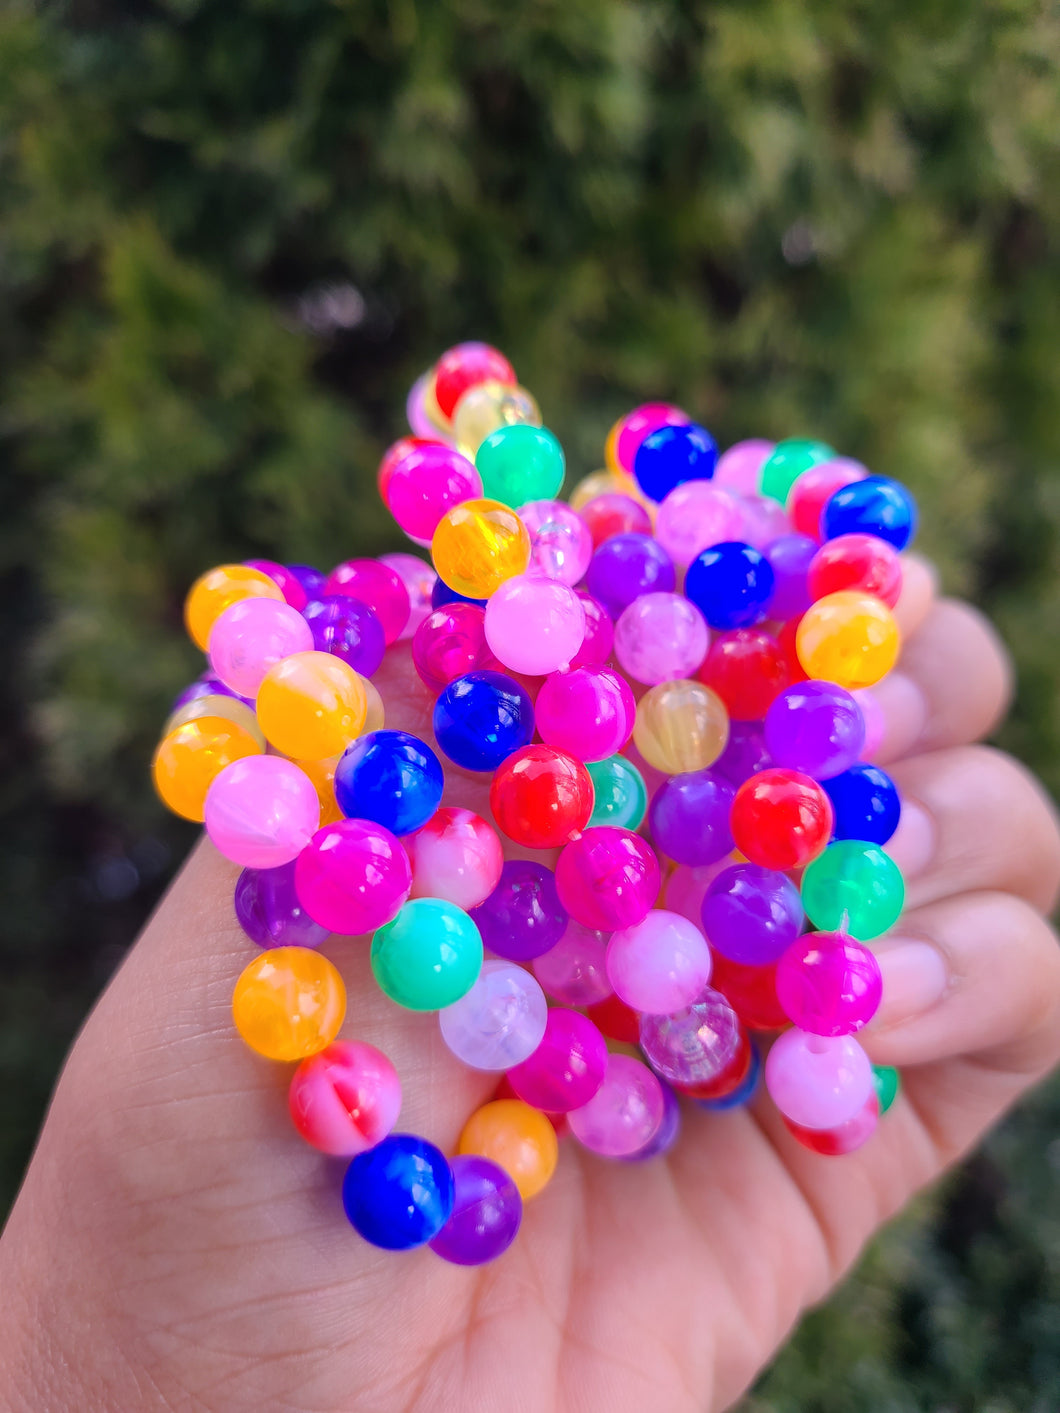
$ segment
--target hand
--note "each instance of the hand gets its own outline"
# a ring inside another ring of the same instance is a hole
[[[909,638],[897,673],[877,690],[889,724],[879,759],[893,770],[906,802],[892,850],[909,877],[908,910],[893,937],[877,944],[885,977],[885,1006],[863,1038],[874,1060],[903,1067],[904,1091],[869,1145],[848,1159],[818,1158],[796,1144],[767,1100],[728,1115],[687,1112],[682,1139],[668,1159],[635,1166],[599,1161],[565,1140],[554,1182],[528,1206],[516,1245],[496,1264],[476,1271],[450,1267],[427,1252],[393,1255],[367,1247],[345,1222],[338,1199],[342,1166],[309,1150],[291,1130],[284,1103],[290,1068],[266,1063],[243,1048],[230,1022],[233,981],[253,952],[232,916],[233,867],[201,843],[89,1019],[68,1060],[23,1189],[0,1247],[0,1409],[308,1411],[444,1410],[723,1410],[746,1388],[808,1306],[824,1297],[882,1222],[955,1159],[1060,1057],[1060,951],[1045,919],[1060,884],[1060,835],[1039,786],[1010,758],[972,743],[994,725],[1008,696],[1008,667],[992,632],[971,608],[933,598],[928,571],[910,559],[900,613]],[[398,1011],[373,986],[364,939],[328,944],[347,982],[351,1007],[342,1033],[378,1043],[397,1064],[406,1095],[399,1128],[424,1134],[451,1152],[462,1123],[495,1083],[456,1064],[439,1039],[436,1018]],[[390,724],[428,735],[429,703],[401,644],[379,674]],[[449,801],[486,811],[484,781],[450,769]]]

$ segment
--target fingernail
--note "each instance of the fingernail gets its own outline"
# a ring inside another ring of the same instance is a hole
[[[890,938],[876,952],[883,982],[882,1002],[874,1023],[882,1025],[894,1025],[921,1015],[942,1000],[949,986],[949,970],[943,955],[935,946],[918,939]]]
[[[929,717],[929,707],[926,697],[916,682],[902,671],[893,671],[871,689],[886,721],[883,739],[875,753],[886,759],[892,759],[909,751],[925,733]]]
[[[937,841],[937,830],[934,820],[927,810],[912,798],[903,798],[901,805],[900,820],[896,831],[885,847],[885,851],[899,867],[907,879],[915,877],[929,866],[935,856]]]

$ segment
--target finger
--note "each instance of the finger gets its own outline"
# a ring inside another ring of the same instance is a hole
[[[904,641],[908,641],[919,628],[929,612],[938,594],[938,579],[933,564],[912,552],[901,555],[902,571],[902,586],[898,601],[893,611]]]

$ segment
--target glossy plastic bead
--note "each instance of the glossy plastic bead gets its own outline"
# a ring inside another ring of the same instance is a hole
[[[304,615],[311,633],[310,647],[339,657],[361,676],[368,677],[377,671],[386,650],[386,640],[382,625],[374,610],[358,599],[345,595],[336,595],[312,601],[307,604]]]
[[[411,887],[411,870],[403,846],[387,829],[367,821],[348,819],[320,828],[296,861],[295,878],[297,894],[309,917],[330,931],[345,935],[370,933],[392,919],[408,897]]]
[[[455,407],[452,418],[452,431],[460,452],[473,461],[483,441],[493,432],[504,426],[522,424],[539,427],[543,424],[540,409],[532,394],[525,388],[490,379],[469,388],[463,393]]]
[[[320,596],[327,576],[313,566],[302,564],[291,564],[286,567],[302,587],[307,602]]]
[[[684,597],[675,593],[654,592],[641,595],[624,609],[615,624],[614,651],[620,665],[627,674],[639,682],[650,685],[692,676],[703,661],[707,651],[709,637],[707,627],[698,609]]]
[[[522,505],[519,512],[531,539],[531,555],[529,572],[573,587],[583,579],[593,553],[592,537],[584,520],[568,504],[550,499],[541,499]]]
[[[807,584],[811,600],[816,600],[843,590],[855,590],[873,595],[892,608],[896,605],[902,588],[902,568],[898,552],[886,541],[869,534],[846,534],[827,541],[817,549],[808,569]]]
[[[483,491],[481,478],[475,466],[456,449],[440,444],[425,444],[411,451],[394,467],[389,481],[386,502],[398,526],[408,535],[419,542],[430,541],[443,515],[464,501],[481,498]]]
[[[821,514],[821,537],[830,540],[842,535],[864,533],[886,541],[899,551],[906,548],[915,534],[917,519],[915,503],[907,489],[897,481],[881,476],[870,476],[837,489],[827,502]]]
[[[603,1000],[613,992],[606,970],[607,933],[585,927],[574,919],[570,919],[560,939],[547,951],[533,960],[532,967],[535,976],[549,997],[568,1006],[583,1008]]]
[[[465,996],[439,1011],[439,1024],[443,1040],[453,1054],[471,1068],[484,1071],[504,1071],[526,1059],[538,1048],[545,1031],[548,1009],[544,993],[538,981],[521,966],[507,960],[489,960],[484,963],[477,979]]]
[[[718,457],[717,445],[708,430],[695,422],[660,427],[649,433],[637,448],[633,465],[634,476],[642,492],[652,501],[660,502],[678,486],[687,482],[709,479],[713,476]]]
[[[285,601],[282,590],[268,575],[257,569],[241,564],[228,564],[210,570],[195,581],[186,598],[184,608],[185,625],[192,640],[203,651],[207,650],[210,632],[220,615],[234,602],[253,597],[264,598],[280,603]]]
[[[652,519],[645,507],[625,490],[617,489],[599,494],[579,507],[579,511],[589,531],[594,547],[598,548],[614,537],[629,534],[652,535]]]
[[[774,589],[769,608],[770,616],[776,619],[785,620],[801,615],[809,605],[812,597],[808,585],[809,568],[818,549],[817,541],[805,535],[788,533],[783,535],[766,546],[763,552],[774,573]]]
[[[510,860],[504,863],[498,884],[488,898],[472,912],[472,916],[480,930],[485,946],[497,955],[513,961],[526,961],[546,953],[563,935],[568,923],[568,912],[559,899],[554,873],[543,864],[528,860]]]
[[[498,587],[487,603],[485,611],[485,634],[489,648],[500,663],[509,670],[531,676],[541,676],[567,668],[581,647],[585,634],[585,614],[582,602],[572,588],[558,581],[528,574],[515,576]]]
[[[639,1018],[636,1012],[612,992],[608,997],[587,1007],[589,1017],[609,1040],[620,1044],[634,1046],[639,1045]]]
[[[718,1097],[693,1099],[698,1107],[707,1112],[727,1112],[746,1106],[755,1095],[760,1085],[763,1066],[758,1048],[750,1042],[748,1048],[748,1063],[746,1073],[734,1088]]]
[[[833,1129],[858,1114],[874,1091],[872,1067],[864,1051],[856,1040],[849,1036],[830,1038],[809,1035],[797,1029],[790,1029],[780,1036],[771,1049],[766,1061],[765,1080],[771,1098],[783,1115],[799,1126],[816,1130]]]
[[[565,458],[559,441],[547,428],[520,423],[500,427],[485,438],[476,452],[475,467],[481,477],[484,495],[516,509],[531,501],[554,499],[561,488],[565,472]]]
[[[615,620],[639,595],[653,592],[671,593],[675,586],[675,573],[673,563],[666,552],[649,534],[623,533],[609,537],[595,551],[586,576],[587,588]]]
[[[434,567],[443,581],[462,595],[477,599],[486,599],[507,579],[525,573],[530,561],[530,538],[525,526],[514,510],[495,500],[484,498],[471,500],[447,512],[440,521],[432,540],[431,550]]]
[[[801,881],[802,902],[807,915],[818,929],[832,931],[844,930],[861,941],[871,940],[888,930],[897,921],[904,903],[905,890],[901,870],[878,845],[853,840],[833,842],[806,870]]]
[[[205,716],[184,723],[168,732],[157,747],[152,763],[152,778],[157,792],[168,808],[185,818],[198,822],[202,821],[207,792],[214,779],[229,765],[236,760],[261,754],[263,748],[257,735],[226,717]]]
[[[732,721],[760,721],[778,694],[787,686],[790,678],[787,656],[774,636],[760,628],[741,628],[716,636],[698,674],[699,679],[720,697]]]
[[[263,598],[248,598],[231,603],[215,621],[209,636],[209,657],[212,670],[225,685],[242,696],[254,698],[269,667],[291,654],[313,649],[313,635],[303,615],[285,603]]]
[[[628,1156],[641,1150],[651,1141],[663,1120],[665,1105],[662,1086],[656,1075],[640,1060],[620,1053],[608,1054],[603,1084],[586,1104],[570,1112],[568,1120],[571,1132],[585,1148],[602,1156],[614,1158]]]
[[[436,440],[438,436],[438,430],[427,413],[427,390],[433,382],[433,368],[418,377],[410,389],[406,402],[406,416],[410,429],[417,438]]]
[[[233,1021],[242,1039],[252,1050],[270,1060],[297,1061],[319,1052],[334,1040],[346,1013],[346,991],[340,974],[329,960],[316,951],[302,947],[280,947],[263,952],[246,966],[236,984],[232,1003]]]
[[[498,826],[507,837],[526,848],[543,849],[560,847],[575,837],[587,826],[593,807],[593,790],[591,778],[585,766],[574,757],[545,744],[531,744],[514,753],[497,768],[490,790],[490,807]]]
[[[816,1035],[833,1036],[852,1034],[864,1027],[877,1011],[882,996],[882,981],[879,966],[873,954],[859,942],[840,933],[807,933],[795,940],[780,958],[776,975],[777,996],[788,1017],[799,1029]]]
[[[764,725],[766,746],[776,765],[804,772],[820,781],[848,770],[857,760],[864,746],[865,727],[860,708],[849,692],[833,683],[809,680],[789,687],[778,695],[768,710]]]
[[[777,443],[761,468],[758,491],[761,495],[771,498],[784,505],[797,478],[810,468],[835,456],[834,450],[823,442],[799,439],[787,439]]]
[[[657,790],[651,804],[650,823],[653,841],[661,852],[676,862],[692,866],[711,864],[727,856],[733,848],[733,839],[729,824],[729,816],[735,794],[734,786],[714,771],[708,769],[672,776]]]
[[[778,539],[791,533],[792,527],[783,507],[775,500],[762,496],[746,496],[740,503],[742,522],[738,540],[764,555],[770,545]]]
[[[795,481],[789,493],[786,507],[794,529],[799,533],[817,541],[821,539],[820,525],[822,510],[834,492],[842,487],[864,479],[869,473],[861,463],[844,457],[835,457],[805,470]]]
[[[393,1002],[413,1011],[433,1011],[452,1005],[469,991],[480,974],[483,961],[482,939],[475,923],[465,911],[442,899],[419,898],[407,901],[392,920],[374,932],[371,947],[371,965],[378,986]]]
[[[711,953],[701,931],[680,914],[654,908],[639,924],[615,932],[609,942],[607,952],[607,973],[615,993],[633,1009],[643,1013],[669,1014],[691,1005],[707,985],[711,975]]]
[[[558,1162],[558,1144],[555,1129],[542,1112],[519,1099],[499,1099],[486,1104],[473,1113],[461,1133],[457,1145],[458,1155],[480,1155],[495,1163],[511,1176],[524,1202],[536,1196],[549,1183]]]
[[[719,696],[701,683],[687,680],[678,680],[653,686],[641,699],[637,706],[633,735],[635,745],[648,764],[667,774],[677,774],[705,769],[717,760],[726,745],[729,728],[728,714]]]
[[[354,1041],[334,1041],[320,1052],[302,1061],[292,1079],[287,1099],[294,1127],[309,1144],[330,1156],[351,1158],[377,1145],[392,1131],[400,1111],[402,1099],[401,1083],[393,1065],[383,1053],[367,1043]]]
[[[812,604],[799,622],[796,637],[797,657],[809,677],[835,682],[849,690],[875,685],[894,665],[900,648],[900,633],[890,609],[874,596],[850,589],[826,596]]]
[[[879,1109],[877,1096],[871,1093],[863,1107],[854,1117],[833,1129],[819,1130],[805,1128],[794,1123],[787,1116],[782,1116],[784,1125],[803,1147],[824,1156],[841,1156],[855,1151],[866,1143],[874,1134],[878,1125]]]
[[[613,460],[612,468],[628,475],[634,475],[636,454],[648,436],[663,427],[688,425],[689,421],[687,414],[675,405],[662,402],[653,402],[640,405],[628,413],[615,424],[611,449]]]
[[[757,772],[770,766],[772,762],[765,745],[764,736],[760,723],[744,721],[731,721],[729,737],[724,751],[712,767],[733,785],[737,787]]]
[[[404,459],[426,447],[444,447],[448,444],[435,436],[423,436],[414,435],[401,437],[389,446],[381,459],[377,472],[377,487],[380,498],[384,504],[388,504],[390,482],[395,470]]]
[[[362,679],[347,663],[329,653],[312,651],[294,654],[270,668],[260,687],[257,700],[258,721],[269,743],[285,755],[298,759],[320,759],[341,753],[363,730],[367,713],[367,699]]]
[[[744,1026],[754,1031],[769,1031],[783,1029],[788,1024],[788,1017],[778,998],[776,984],[777,962],[751,966],[732,961],[716,948],[713,952],[714,966],[711,985],[726,997]]]
[[[246,706],[248,703],[222,682],[211,672],[207,671],[181,691],[170,706],[171,716],[198,701],[208,697],[217,697]],[[167,729],[174,729],[185,720],[194,719],[194,715],[182,718],[181,722],[167,721]],[[162,735],[167,734],[164,728]]]
[[[436,755],[426,743],[406,731],[382,730],[365,734],[347,748],[336,767],[334,785],[337,802],[346,816],[374,821],[398,836],[411,833],[427,823],[439,806],[444,785],[443,771]]]
[[[380,555],[379,562],[394,571],[404,584],[410,600],[410,612],[409,619],[399,635],[399,639],[411,638],[418,626],[432,609],[431,595],[437,576],[431,565],[414,555],[402,552]]]
[[[450,1164],[438,1148],[416,1135],[391,1133],[375,1146],[353,1158],[343,1179],[342,1197],[345,1213],[352,1226],[367,1242],[387,1250],[407,1250],[425,1245],[442,1230],[454,1209],[455,1183]]]
[[[646,1144],[632,1152],[621,1156],[621,1160],[627,1162],[641,1162],[665,1155],[675,1147],[681,1132],[681,1110],[675,1092],[668,1084],[658,1080],[663,1100],[663,1111],[659,1126]]]
[[[286,603],[299,612],[303,610],[308,600],[308,595],[299,577],[288,567],[275,561],[260,559],[246,560],[247,566],[266,574],[280,589]]]
[[[858,840],[883,845],[893,836],[900,820],[901,806],[897,787],[885,771],[873,765],[857,763],[844,772],[821,782],[833,805],[834,819],[834,838],[841,840]]]
[[[491,894],[500,880],[503,863],[503,849],[497,832],[480,816],[468,810],[456,807],[441,807],[424,826],[404,840],[412,871],[412,897],[431,897],[444,899],[467,911],[477,907]]]
[[[659,865],[655,854],[645,840],[630,831],[609,826],[598,826],[589,829],[562,850],[556,865],[556,884],[560,901],[569,914],[586,927],[606,931],[633,926],[642,921],[656,902],[661,882]]]
[[[498,382],[511,388],[518,384],[512,364],[500,351],[488,344],[478,341],[467,341],[451,348],[442,355],[434,369],[434,397],[444,418],[451,419],[461,397],[471,388],[489,382]]]
[[[344,817],[335,797],[334,786],[334,776],[339,757],[335,756],[314,761],[300,760],[295,762],[313,783],[320,805],[320,825],[335,823]]]
[[[534,732],[534,708],[527,690],[510,677],[494,671],[475,671],[456,678],[440,694],[433,712],[433,729],[439,747],[455,764],[471,771],[492,771],[511,754],[529,742]]]
[[[569,503],[572,509],[580,514],[589,502],[603,495],[613,493],[629,494],[629,485],[635,485],[630,475],[611,469],[602,469],[588,474],[575,484],[569,495]]]
[[[487,601],[485,598],[474,598],[463,595],[448,586],[441,578],[436,575],[434,584],[432,589],[431,602],[432,609],[440,608],[451,603],[470,603],[483,609]]]
[[[900,1073],[896,1068],[889,1066],[874,1066],[873,1071],[874,1081],[880,1116],[888,1112],[893,1105],[901,1089]]]
[[[317,947],[327,938],[328,932],[309,917],[299,899],[295,887],[295,865],[293,861],[278,867],[244,869],[237,880],[234,896],[234,906],[237,919],[247,936],[261,947],[267,948],[296,946]]]
[[[714,480],[716,484],[724,486],[742,495],[757,493],[760,483],[762,467],[773,451],[775,444],[763,439],[747,439],[734,444],[720,455],[715,471]]]
[[[677,1084],[678,1093],[700,1103],[708,1101],[715,1102],[729,1098],[743,1087],[751,1073],[756,1055],[755,1048],[745,1030],[740,1025],[736,1045],[728,1062],[719,1068],[709,1079],[688,1084]]]
[[[599,1030],[588,1018],[578,1012],[563,1008],[549,1009],[543,1040],[533,1054],[508,1072],[508,1080],[517,1096],[531,1106],[548,1113],[567,1113],[588,1103],[604,1082],[608,1058],[606,1044]]]
[[[545,742],[584,761],[602,760],[617,753],[626,743],[633,728],[636,707],[630,690],[617,674],[605,668],[585,666],[563,673],[550,675],[540,689],[535,707],[537,729]]]
[[[631,830],[638,830],[645,816],[648,802],[647,789],[641,772],[624,756],[614,755],[599,761],[588,762],[587,769],[593,785],[593,806],[588,825],[610,825]]]
[[[822,852],[830,837],[833,821],[831,803],[820,785],[808,775],[789,769],[772,768],[758,773],[739,787],[733,803],[730,822],[735,845],[749,861],[771,870],[786,870],[804,866]]]
[[[668,910],[676,912],[701,928],[701,906],[708,887],[715,877],[733,862],[730,855],[712,864],[699,866],[678,865],[671,870],[665,881],[661,902]]]
[[[685,594],[700,610],[710,627],[723,630],[751,626],[764,616],[774,590],[774,575],[768,560],[749,544],[732,541],[712,546],[699,554],[689,567],[685,583]]]
[[[604,666],[612,654],[614,628],[610,616],[599,602],[585,591],[578,591],[585,615],[585,635],[581,647],[570,663],[572,669],[584,666]]]
[[[475,604],[456,602],[432,611],[416,630],[412,640],[413,663],[420,678],[435,693],[441,692],[453,680],[470,672],[494,667],[495,660],[486,640],[484,609]]]
[[[244,867],[273,868],[293,861],[309,841],[318,827],[320,810],[316,790],[309,778],[293,763],[276,756],[256,755],[232,762],[211,782],[204,803],[204,824],[212,842],[221,854]]]
[[[343,562],[332,571],[325,582],[323,596],[346,595],[360,600],[374,610],[383,628],[387,645],[397,641],[405,629],[411,610],[408,592],[402,578],[391,568],[377,560],[362,558]]]
[[[711,481],[688,481],[669,492],[659,506],[655,523],[655,537],[678,566],[686,567],[705,549],[718,543],[738,539],[743,522],[739,504],[731,492]]]
[[[522,1219],[522,1199],[513,1180],[505,1170],[487,1159],[474,1155],[459,1155],[451,1161],[455,1191],[453,1210],[443,1229],[428,1243],[432,1251],[450,1264],[472,1267],[488,1263],[503,1254],[516,1238]]]
[[[803,908],[798,889],[784,874],[753,864],[742,863],[730,866],[721,872],[708,887],[702,903],[701,920],[711,948],[741,965],[762,966],[776,961],[799,934],[804,920]]]
[[[708,986],[690,1006],[672,1014],[644,1014],[640,1020],[640,1045],[652,1069],[667,1082],[683,1086],[696,1086],[709,1083],[730,1066],[744,1042],[739,1022],[732,1008],[722,995]]]

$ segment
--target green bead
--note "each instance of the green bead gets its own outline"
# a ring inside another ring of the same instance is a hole
[[[523,423],[500,427],[484,439],[475,456],[475,464],[482,480],[484,496],[515,508],[536,500],[555,498],[562,485],[565,469],[564,453],[556,437],[548,429]]]
[[[870,940],[890,929],[900,915],[904,901],[904,883],[899,867],[876,845],[855,840],[842,840],[830,844],[804,871],[801,884],[802,902],[807,915],[817,928],[823,931],[846,931],[858,940]]]
[[[585,763],[593,783],[595,802],[588,826],[607,825],[636,830],[643,821],[647,807],[647,790],[643,777],[637,768],[623,756],[615,755],[603,760]]]
[[[879,1066],[873,1065],[873,1077],[881,1116],[887,1112],[893,1104],[898,1094],[900,1087],[900,1077],[899,1072],[896,1068],[889,1066]]]
[[[798,439],[788,439],[777,443],[773,451],[762,467],[760,495],[774,499],[784,506],[795,481],[804,471],[821,462],[837,456],[835,450],[823,442]]]
[[[392,1001],[413,1011],[432,1011],[448,1006],[466,994],[479,976],[483,961],[483,945],[478,928],[466,912],[446,900],[423,898],[406,902],[392,921],[374,932],[371,947],[371,964],[378,986]]]

